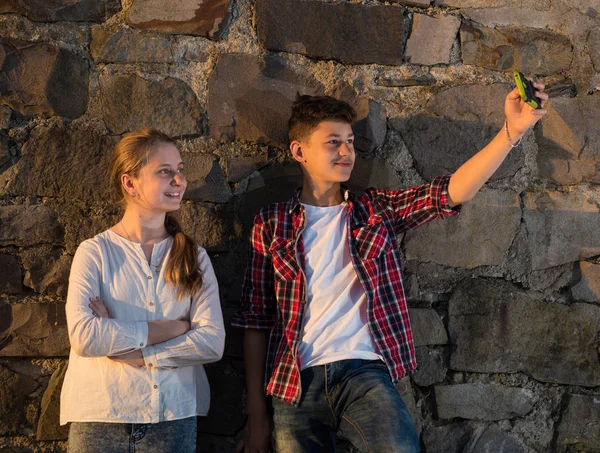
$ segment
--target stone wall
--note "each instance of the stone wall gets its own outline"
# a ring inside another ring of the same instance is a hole
[[[69,267],[78,243],[115,223],[120,212],[109,202],[105,171],[110,149],[123,133],[144,126],[156,127],[179,138],[191,183],[180,216],[186,229],[208,249],[219,277],[226,322],[237,308],[246,256],[246,239],[253,212],[262,204],[287,197],[300,180],[298,168],[287,159],[285,122],[294,93],[326,93],[349,100],[360,114],[356,129],[359,158],[351,186],[406,187],[455,169],[495,135],[503,123],[503,101],[516,68],[546,83],[553,98],[547,117],[528,135],[458,218],[431,223],[400,238],[405,257],[405,274],[417,346],[419,370],[398,385],[414,416],[426,453],[493,452],[600,452],[600,376],[598,327],[600,322],[600,93],[600,3],[596,0],[334,0],[181,0],[0,0],[0,452],[65,452],[66,428],[58,426],[58,399],[69,349],[64,312]],[[242,432],[245,403],[240,333],[229,328],[224,360],[208,367],[213,399],[211,414],[199,423],[198,452],[230,452]]]

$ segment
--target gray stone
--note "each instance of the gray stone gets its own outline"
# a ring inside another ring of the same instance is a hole
[[[464,206],[461,215],[457,218],[448,218],[443,221],[435,220],[416,229],[408,231],[405,238],[406,259],[431,262],[448,266],[470,268],[487,265],[501,265],[519,229],[521,214],[519,196],[514,192],[489,189],[482,189],[472,202]]]
[[[212,252],[224,251],[229,251],[229,245],[234,235],[237,228],[237,220],[234,219],[231,206],[200,204],[184,204],[177,213],[184,232],[194,238],[198,244]]]
[[[9,107],[5,105],[0,105],[0,129],[7,129],[10,127],[10,123],[12,114],[12,111]]]
[[[481,8],[477,7],[461,9],[461,14],[467,19],[487,27],[494,28],[498,26],[514,26],[543,29],[545,28],[554,29],[564,22],[564,9],[557,8],[538,10],[527,6],[524,1],[520,4],[506,7],[488,8]]]
[[[551,4],[551,0],[434,0],[434,4],[437,6],[446,6],[458,8],[491,8],[514,7],[520,7],[532,9],[538,11],[543,11],[548,9]]]
[[[539,128],[534,129],[539,148],[537,157],[540,175],[562,185],[572,185],[587,182],[600,183],[600,133],[597,126],[600,121],[600,112],[597,99],[590,96],[585,97],[553,99],[547,114]]]
[[[569,70],[573,58],[573,46],[566,36],[551,32],[546,30],[530,29],[523,27],[512,27],[492,28],[484,27],[472,22],[463,22],[461,29],[462,58],[464,64],[471,64],[495,70],[506,71],[520,70],[528,74],[543,75],[559,73]]]
[[[441,386],[435,386],[435,394],[438,416],[444,419],[459,418],[491,421],[521,417],[529,413],[536,401],[536,397],[530,390],[514,387],[509,387],[498,385],[486,385],[477,383]]]
[[[21,303],[9,305],[2,304],[2,312],[7,311],[6,316],[0,317],[0,357],[37,356],[44,357],[65,356],[69,354],[70,346],[68,337],[64,303]]]
[[[292,0],[258,0],[256,7],[256,24],[258,37],[261,44],[270,50],[298,53],[314,58],[334,59],[353,64],[375,63],[384,64],[401,64],[402,59],[405,13],[402,8],[382,5],[368,5],[353,3],[327,3],[315,0],[309,0],[300,2]]]
[[[474,435],[471,448],[467,451],[474,453],[507,452],[505,453],[528,453],[530,450],[521,442],[495,426],[489,426],[480,436],[476,437]]]
[[[154,35],[150,33],[143,33],[129,30],[125,30],[117,32],[98,27],[92,27],[92,41],[90,45],[90,49],[92,57],[96,63],[174,63],[174,58],[169,37],[162,35]]]
[[[60,202],[56,204],[55,211],[59,216],[59,220],[61,224],[65,225],[65,253],[74,255],[76,250],[80,243],[87,239],[92,237],[116,224],[120,219],[122,215],[121,209],[117,206],[113,204],[91,208],[84,208],[78,203],[73,204]]]
[[[133,0],[132,4],[127,13],[126,20],[132,27],[144,30],[153,30],[171,34],[183,34],[204,36],[215,39],[219,39],[227,26],[230,18],[229,7],[230,0],[204,0],[200,2],[196,0],[182,0],[175,3],[168,0]]]
[[[431,5],[431,0],[390,0],[392,4],[393,3],[397,3],[408,6],[414,6],[418,7],[427,8]]]
[[[283,148],[287,147],[288,141],[287,122],[297,93],[313,95],[331,94],[348,102],[357,110],[357,120],[354,126],[356,148],[360,150],[370,151],[384,143],[386,130],[385,110],[377,103],[357,96],[353,89],[341,82],[335,85],[327,92],[322,84],[307,74],[306,70],[277,56],[268,55],[262,58],[249,55],[233,54],[222,54],[208,82],[208,116],[210,120],[210,136],[218,140],[225,141],[237,140],[269,144]]]
[[[433,96],[419,114],[403,119],[393,119],[392,125],[401,135],[415,161],[416,170],[428,181],[445,173],[453,172],[485,146],[496,136],[504,122],[503,107],[506,95],[511,89],[509,85],[501,84],[487,85],[466,85],[450,88]],[[524,157],[522,148],[517,148],[510,153],[491,179],[496,180],[513,176],[524,164]]]
[[[595,69],[600,72],[600,27],[596,27],[589,32],[587,43],[587,47]]]
[[[223,171],[214,155],[191,153],[182,153],[182,158],[185,163],[185,173],[188,183],[184,198],[196,201],[227,202],[233,195],[227,182]]]
[[[415,64],[427,65],[444,64],[449,64],[451,51],[453,45],[460,25],[460,20],[453,16],[442,16],[438,18],[431,17],[423,14],[414,14],[411,34],[407,42],[405,57],[406,61]]]
[[[426,453],[463,453],[471,437],[472,429],[471,425],[467,422],[459,422],[437,427],[430,427],[423,432],[423,441]]]
[[[379,159],[364,159],[357,156],[355,159],[355,163],[350,180],[346,183],[351,190],[363,190],[372,187],[376,187],[379,189],[401,189],[401,182],[394,168],[390,167],[388,163]]]
[[[158,82],[144,79],[136,75],[104,75],[100,76],[101,97],[103,116],[106,125],[113,134],[119,134],[145,127],[156,128],[171,136],[202,134],[201,122],[202,118],[201,108],[196,96],[189,86],[180,80],[168,77]]]
[[[10,245],[23,246],[27,246],[46,243],[54,244],[58,244],[63,241],[64,233],[62,226],[58,223],[56,215],[48,206],[42,205],[21,206],[21,205],[0,206],[0,245],[5,246]]]
[[[438,314],[433,309],[410,309],[409,312],[414,342],[415,346],[433,345],[440,344],[448,344],[448,338],[446,330]]]
[[[538,381],[588,386],[600,386],[600,366],[598,362],[596,334],[600,317],[600,307],[587,304],[575,304],[568,306],[534,300],[523,291],[505,281],[488,279],[484,280],[468,280],[457,287],[449,302],[449,327],[450,341],[454,346],[450,363],[451,369],[487,373],[502,373],[525,372]]]
[[[39,114],[63,116],[71,119],[78,118],[86,111],[88,98],[89,70],[87,62],[80,57],[55,45],[28,42],[8,39],[0,39],[0,102],[26,116]]]
[[[37,386],[36,382],[30,377],[14,373],[4,366],[0,366],[0,413],[3,415],[0,418],[0,435],[4,436],[6,435],[15,434],[20,424],[24,419],[24,413],[25,399]]]
[[[5,13],[14,13],[26,16],[29,20],[43,22],[67,21],[76,22],[102,22],[121,10],[121,2],[118,0],[0,0],[0,14]]]
[[[230,156],[225,159],[225,171],[228,182],[236,183],[247,177],[267,164],[268,160],[267,156],[263,154],[256,156]]]
[[[571,288],[573,299],[588,302],[600,302],[600,265],[598,264],[583,261],[579,263],[579,267],[581,274],[581,281]]]
[[[62,250],[45,245],[31,248],[22,251],[21,256],[25,272],[23,284],[28,287],[39,293],[55,295],[66,297],[67,293],[69,273],[72,261],[72,257],[67,255],[62,255]]]
[[[528,234],[528,246],[531,257],[532,270],[543,269],[585,259],[600,254],[600,231],[597,226],[598,222],[600,193],[590,188],[581,187],[564,192],[551,191],[544,193],[526,193],[524,197],[524,208],[523,217]]]
[[[60,395],[65,374],[69,363],[65,360],[53,374],[43,395],[41,403],[41,412],[37,427],[36,439],[45,441],[52,440],[67,440],[69,425],[60,426]]]
[[[21,268],[19,260],[16,256],[5,254],[0,254],[0,268],[2,271],[0,274],[0,293],[16,294],[22,292],[22,281]]]
[[[566,409],[558,426],[557,452],[562,452],[568,451],[577,451],[594,452],[600,450],[600,397],[595,395],[588,395],[570,394],[568,396]]]
[[[245,391],[245,386],[243,372],[239,371],[226,359],[215,364],[211,364],[206,367],[207,376],[211,385],[211,405],[216,408],[220,408],[216,411],[211,411],[211,416],[201,418],[198,425],[199,432],[223,435],[233,435],[242,430],[245,424],[245,415],[240,409]]]
[[[5,191],[10,194],[54,197],[95,201],[110,199],[110,189],[108,184],[107,175],[110,155],[116,139],[106,135],[89,127],[68,127],[63,124],[57,124],[47,128],[36,129],[36,135],[25,143],[22,150],[22,157],[3,177],[6,181]]]
[[[9,168],[14,164],[17,159],[15,156],[11,155],[9,144],[8,137],[4,132],[0,131],[0,186],[2,183],[2,179],[1,175],[5,170]]]
[[[417,370],[413,373],[412,378],[417,385],[421,387],[428,386],[444,381],[447,372],[447,368],[441,349],[425,347],[421,346],[416,348]]]

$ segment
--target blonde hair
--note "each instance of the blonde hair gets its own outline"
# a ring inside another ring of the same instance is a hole
[[[151,154],[159,144],[171,144],[178,146],[173,138],[155,129],[141,129],[127,134],[114,146],[110,162],[110,181],[117,202],[125,207],[127,203],[127,194],[121,182],[122,175],[126,174],[137,177],[141,168],[147,164]],[[184,234],[179,224],[168,212],[165,218],[165,227],[167,231],[174,239],[164,273],[166,281],[175,287],[179,299],[197,294],[202,285],[202,277],[198,261],[197,245],[192,238]]]

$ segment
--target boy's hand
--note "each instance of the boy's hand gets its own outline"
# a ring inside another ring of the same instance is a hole
[[[244,436],[236,447],[235,453],[267,453],[271,452],[276,453],[276,449],[273,437],[272,438],[273,424],[272,420],[266,412],[263,416],[249,416],[244,431]]]
[[[505,107],[505,114],[510,136],[513,143],[518,141],[524,135],[527,130],[535,125],[548,111],[544,108],[548,100],[548,96],[544,91],[545,86],[542,83],[532,82],[535,89],[535,94],[542,102],[542,109],[535,109],[524,102],[521,98],[517,87],[506,96]]]

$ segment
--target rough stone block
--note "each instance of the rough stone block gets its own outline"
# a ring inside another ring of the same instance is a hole
[[[520,27],[487,28],[474,23],[464,22],[461,28],[462,59],[464,64],[471,64],[495,70],[504,71],[520,70],[528,74],[543,75],[559,73],[569,70],[573,57],[573,46],[567,37],[550,31]]]
[[[561,453],[567,451],[581,451],[590,452],[600,450],[600,397],[593,395],[589,395],[569,394],[566,409],[558,426],[557,451]]]
[[[87,110],[89,75],[88,63],[80,57],[55,45],[6,39],[0,39],[0,101],[23,115],[29,116],[39,114],[54,116],[61,116],[72,119],[80,117]]]
[[[126,20],[132,27],[144,30],[153,30],[173,34],[183,34],[204,36],[214,39],[219,39],[227,26],[230,18],[229,7],[230,0],[204,0],[200,2],[196,0],[181,0],[177,2],[172,2],[168,0],[133,0],[132,4],[127,13]]]
[[[446,173],[453,172],[485,146],[496,136],[504,122],[503,108],[506,95],[511,89],[510,85],[500,84],[488,85],[466,85],[450,88],[432,96],[420,113],[411,117],[391,120],[392,127],[399,132],[415,162],[416,169],[427,181]],[[523,149],[517,148],[510,153],[507,158],[494,174],[491,180],[496,180],[513,176],[524,164]]]
[[[589,32],[587,43],[587,47],[594,66],[596,71],[600,71],[600,27],[596,27]]]
[[[56,295],[66,297],[67,293],[69,273],[72,261],[72,257],[68,255],[62,255],[62,250],[50,247],[46,245],[27,249],[21,253],[22,260],[25,271],[24,280],[24,285],[40,293]]]
[[[579,263],[581,275],[581,281],[571,288],[573,299],[588,302],[600,302],[600,265],[583,261]]]
[[[600,254],[600,230],[597,225],[600,197],[600,191],[582,187],[563,192],[526,193],[524,199],[524,209],[523,216],[528,235],[527,239],[531,258],[531,265],[533,270],[543,269],[581,260]]]
[[[438,18],[434,18],[423,14],[414,14],[411,34],[407,42],[405,57],[406,61],[415,64],[427,65],[444,64],[450,64],[450,55],[460,24],[460,20],[453,16],[443,16]]]
[[[457,8],[481,8],[479,9],[492,8],[519,7],[532,9],[538,11],[548,10],[551,5],[551,0],[434,0],[435,6],[447,6]]]
[[[214,155],[210,154],[186,153],[182,153],[182,158],[185,163],[185,173],[188,183],[184,198],[196,201],[227,202],[233,195],[227,182],[223,171]]]
[[[0,305],[0,310],[5,316],[0,317],[0,357],[31,356],[38,356],[47,357],[68,355],[70,348],[67,330],[64,303],[19,303],[10,305],[4,304]]]
[[[0,206],[0,245],[5,246],[9,245],[26,246],[48,243],[53,244],[58,244],[62,242],[64,237],[64,231],[62,227],[58,222],[56,215],[49,206],[41,205],[32,205],[28,206],[16,205]]]
[[[573,185],[587,182],[600,183],[600,132],[597,126],[600,121],[600,111],[597,100],[590,96],[584,97],[553,99],[545,119],[535,131],[539,149],[537,157],[540,175],[562,185]]]
[[[340,82],[326,92],[325,87],[303,69],[278,57],[270,55],[260,58],[251,55],[231,54],[222,54],[208,82],[208,116],[210,120],[210,136],[218,140],[225,141],[236,140],[263,143],[285,148],[288,143],[287,122],[297,93],[315,95],[329,94],[348,101],[357,111],[357,121],[354,127],[357,150],[371,151],[385,142],[386,120],[384,109],[377,103],[357,96],[354,90]]]
[[[0,129],[7,129],[9,128],[12,115],[12,111],[8,106],[4,105],[0,105]]]
[[[418,386],[429,386],[444,381],[447,371],[447,367],[441,350],[422,346],[416,348],[417,370],[413,373],[412,378]]]
[[[29,20],[41,22],[70,21],[71,22],[102,22],[121,10],[121,2],[118,0],[0,0],[0,14],[5,13],[14,13],[26,16]]]
[[[474,200],[465,206],[458,218],[450,218],[443,221],[436,220],[406,233],[405,242],[407,259],[440,264],[455,267],[473,268],[485,265],[501,265],[517,233],[521,218],[520,201],[518,195],[511,191],[484,189],[477,194]]]
[[[309,0],[300,2],[292,0],[258,0],[256,7],[256,24],[259,41],[269,50],[299,53],[315,58],[334,59],[353,64],[373,63],[386,64],[401,64],[404,38],[404,9],[395,6],[373,5],[366,5],[358,3],[328,3],[315,0]]]
[[[103,116],[106,125],[113,134],[119,134],[145,127],[156,128],[173,137],[184,135],[201,134],[201,125],[202,115],[200,106],[196,96],[189,86],[180,80],[168,77],[160,81],[151,81],[132,74],[126,75],[104,75],[100,77],[101,97]]]
[[[537,399],[531,391],[526,389],[496,385],[473,384],[465,384],[435,387],[435,394],[438,416],[443,419],[459,418],[492,421],[524,416],[530,412]]]
[[[52,440],[66,440],[68,436],[68,425],[60,426],[60,394],[68,364],[65,360],[53,374],[43,395],[41,403],[41,411],[39,420],[37,426],[36,439],[45,441]]]
[[[237,220],[234,216],[231,206],[218,205],[214,206],[206,204],[184,204],[177,213],[182,227],[185,232],[196,240],[198,244],[212,252],[223,251],[229,251],[229,246],[231,241],[235,234]]]
[[[471,437],[472,428],[469,422],[459,422],[437,427],[430,427],[423,432],[423,442],[427,453],[431,452],[436,453],[463,453]]]
[[[22,158],[2,176],[6,181],[5,191],[12,194],[54,197],[95,201],[110,199],[110,189],[108,185],[107,174],[110,155],[116,139],[88,127],[75,127],[57,124],[48,128],[40,127],[35,130],[35,136],[26,142],[22,150]]]
[[[157,35],[126,30],[116,32],[98,27],[92,27],[92,40],[90,47],[92,57],[96,63],[174,63],[174,58],[169,37],[162,35]]]
[[[433,309],[410,309],[409,312],[415,347],[416,346],[444,344],[448,343],[448,338],[446,330],[438,314]]]
[[[401,188],[401,181],[396,172],[387,162],[379,159],[364,159],[356,156],[351,178],[347,183],[348,187],[352,190],[360,191],[372,187],[376,187],[380,189],[384,189],[397,190]]]
[[[518,453],[527,453],[531,450],[525,446],[522,442],[493,425],[486,428],[480,436],[473,436],[472,447],[467,451],[475,453],[503,452]]]
[[[25,399],[37,386],[36,381],[27,376],[18,374],[13,372],[4,366],[0,366],[0,414],[3,414],[0,418],[0,435],[4,436],[16,433],[17,429],[24,418],[24,413]]]
[[[600,386],[600,366],[597,356],[597,327],[600,320],[600,307],[587,304],[574,304],[570,306],[540,302],[508,282],[490,279],[486,280],[468,280],[457,287],[449,302],[449,327],[450,341],[454,346],[450,363],[451,369],[487,373],[502,373],[525,372],[538,381],[587,386]]]
[[[0,293],[16,294],[22,292],[22,282],[21,267],[19,259],[15,256],[4,254],[0,254]]]
[[[392,4],[393,3],[397,3],[408,6],[414,6],[418,7],[427,8],[431,5],[431,0],[390,0]]]

